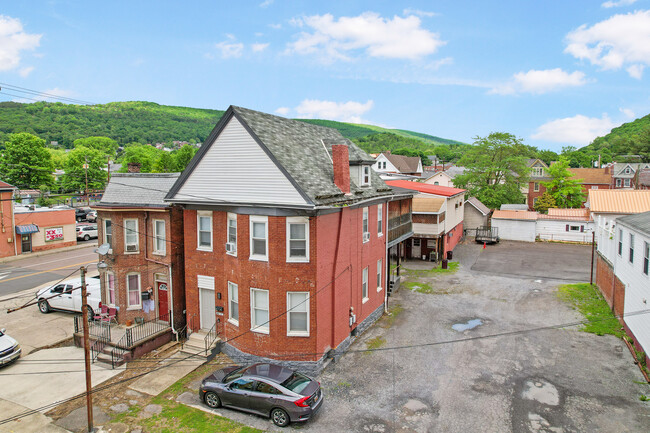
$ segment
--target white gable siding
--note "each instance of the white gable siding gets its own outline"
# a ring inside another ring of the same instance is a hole
[[[447,174],[443,172],[439,172],[428,179],[423,183],[434,185],[436,185],[436,181],[437,182],[439,183],[437,185],[449,187],[454,187],[453,182],[450,176]]]
[[[617,234],[616,219],[622,214],[599,214],[593,213],[592,216],[595,224],[597,248],[599,253],[611,263],[615,263],[615,256],[618,247],[617,242]]]
[[[372,167],[376,172],[383,173],[394,173],[398,172],[397,168],[388,160],[384,154],[377,155],[376,161]],[[386,164],[386,168],[382,168],[384,163]],[[380,162],[381,164],[381,168],[379,168]]]
[[[232,117],[195,168],[174,198],[194,202],[222,202],[303,205],[309,204],[236,118]]]
[[[621,256],[616,255],[616,260],[614,272],[625,286],[624,311],[624,319],[629,328],[641,345],[646,353],[650,352],[650,304],[650,276],[643,274],[643,250],[644,242],[650,243],[650,237],[620,224],[617,228],[615,239],[618,243],[618,228],[623,229],[623,251]],[[634,233],[634,263],[629,262],[630,233]],[[634,314],[642,311],[648,311],[644,314]]]
[[[536,232],[540,239],[544,240],[577,242],[590,243],[592,239],[592,233],[594,224],[590,221],[575,221],[538,219],[536,225]],[[582,231],[570,231],[571,226],[582,227]],[[567,231],[567,224],[569,227],[569,231]]]

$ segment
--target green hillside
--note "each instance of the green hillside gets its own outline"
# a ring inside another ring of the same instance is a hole
[[[641,155],[643,162],[650,162],[650,115],[645,116],[612,129],[610,133],[602,137],[598,137],[589,145],[580,149],[582,151],[591,152],[609,157],[615,157],[616,161],[622,162],[628,159],[631,161],[639,161],[639,158],[625,158],[624,155]]]

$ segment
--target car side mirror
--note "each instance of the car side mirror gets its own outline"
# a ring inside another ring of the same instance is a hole
[[[6,329],[7,328],[2,328],[1,330],[0,328],[0,333],[3,334],[5,333]]]

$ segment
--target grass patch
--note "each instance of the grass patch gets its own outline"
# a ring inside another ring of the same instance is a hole
[[[366,342],[367,348],[368,349],[373,350],[378,349],[382,347],[386,344],[386,339],[380,336],[371,339]],[[368,353],[370,352],[365,352]]]
[[[390,328],[405,309],[399,304],[397,303],[389,307],[389,314],[383,316],[380,325],[384,328]]]
[[[435,268],[422,270],[414,269],[410,269],[402,267],[402,271],[404,275],[414,277],[421,277],[434,276],[440,274],[449,274],[454,273],[458,270],[459,262],[448,262],[448,268],[444,269],[440,266]]]
[[[429,294],[434,293],[434,290],[429,284],[421,282],[405,282],[401,285],[408,289],[412,291],[417,291],[415,292]]]
[[[606,301],[596,287],[586,283],[580,283],[578,284],[569,284],[563,285],[558,288],[558,295],[560,299],[571,304],[573,308],[579,311],[588,321],[583,327],[583,331],[600,335],[610,334],[620,338],[624,335],[620,324],[610,309]]]

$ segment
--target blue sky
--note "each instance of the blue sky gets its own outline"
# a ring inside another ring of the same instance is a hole
[[[620,124],[650,114],[650,0],[593,0],[407,1],[355,1],[335,2],[287,0],[229,1],[0,1],[0,83],[98,103],[133,100],[145,100],[165,104],[224,110],[231,104],[291,117],[307,117],[366,123],[420,132],[468,142],[497,130],[513,133],[531,145],[558,151],[565,145],[583,146]],[[0,90],[0,100],[20,100],[6,95],[7,89]]]

